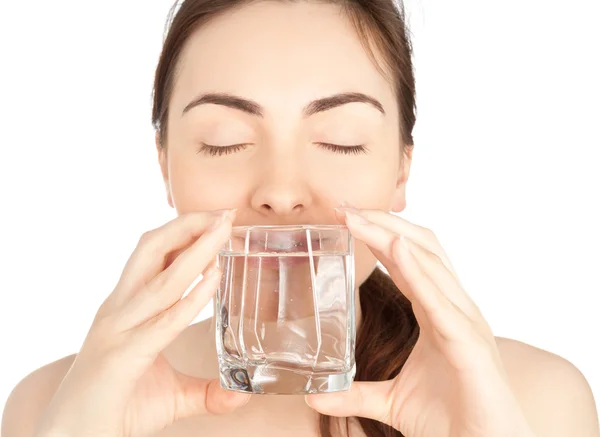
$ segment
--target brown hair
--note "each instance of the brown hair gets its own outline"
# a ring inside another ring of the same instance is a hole
[[[376,269],[360,287],[360,299],[362,318],[356,344],[356,381],[381,381],[393,378],[400,372],[419,335],[419,329],[410,303],[394,284],[388,275]],[[362,0],[318,0],[324,2],[340,4],[359,35],[365,49],[380,72],[391,81],[397,97],[399,114],[399,135],[404,159],[408,151],[414,147],[412,132],[416,119],[416,100],[415,83],[412,60],[412,49],[401,0]],[[258,0],[186,0],[176,2],[169,13],[163,46],[155,74],[153,98],[152,123],[158,133],[161,147],[166,147],[169,104],[177,75],[181,53],[189,37],[201,26],[212,18]],[[388,426],[374,420],[359,418],[361,426],[368,437],[401,436],[401,433]],[[323,437],[332,437],[332,417],[321,415],[320,432]],[[384,67],[377,62],[373,45],[383,57]]]

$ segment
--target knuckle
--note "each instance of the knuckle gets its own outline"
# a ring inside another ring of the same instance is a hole
[[[108,315],[113,311],[114,307],[114,301],[113,303],[114,297],[110,294],[101,304],[98,309],[94,320],[95,321]]]
[[[446,264],[443,259],[439,254],[435,252],[431,252],[430,258],[435,264],[441,267],[445,267],[447,265]]]
[[[96,314],[89,332],[91,333],[100,332],[109,332],[113,325],[111,321],[112,317],[112,312],[106,300],[97,312]]]
[[[438,242],[438,239],[436,235],[432,230],[428,228],[422,227],[422,231],[428,241],[434,242]]]
[[[143,233],[140,237],[138,241],[138,246],[147,246],[149,245],[155,240],[156,230],[151,230]]]

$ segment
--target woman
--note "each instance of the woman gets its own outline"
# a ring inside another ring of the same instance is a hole
[[[589,387],[576,368],[556,356],[511,340],[495,338],[480,312],[461,287],[456,273],[432,232],[388,213],[403,211],[412,155],[415,95],[410,46],[402,15],[390,0],[339,2],[263,2],[186,0],[175,15],[156,73],[153,119],[157,131],[156,145],[169,203],[180,217],[142,236],[117,285],[101,306],[79,353],[36,371],[17,386],[5,408],[4,436],[174,436],[253,435],[328,436],[349,435],[427,437],[500,437],[599,436],[597,413]],[[220,276],[212,261],[234,224],[338,223],[346,223],[357,240],[356,261],[360,313],[357,348],[357,381],[349,392],[303,397],[262,397],[224,391],[218,386],[213,334],[208,321],[187,327],[213,295]],[[538,372],[557,374],[554,387],[541,386]],[[204,278],[184,299],[180,299],[201,268]],[[390,277],[375,269],[378,259],[388,269]]]

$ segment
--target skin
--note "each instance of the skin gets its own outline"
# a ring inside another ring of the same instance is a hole
[[[212,20],[193,35],[185,48],[170,107],[166,148],[156,147],[169,205],[180,215],[198,211],[238,208],[234,225],[260,224],[339,223],[335,208],[343,202],[370,210],[402,212],[406,205],[406,189],[412,154],[403,155],[398,130],[398,115],[394,91],[369,58],[355,32],[334,5],[301,3],[289,4],[267,2],[254,4]],[[500,360],[513,392],[538,437],[565,435],[597,437],[597,414],[589,386],[574,366],[558,356],[510,339],[495,338]],[[306,405],[303,396],[275,397],[253,396],[247,404],[228,414],[199,416],[179,421],[158,436],[226,435],[267,436],[273,435],[316,436],[317,413]],[[4,436],[32,436],[34,425],[73,362],[75,355],[53,362],[27,376],[14,390],[5,409],[2,432]],[[215,378],[218,374],[213,331],[210,320],[186,328],[163,352],[171,366],[194,377]],[[263,118],[216,104],[198,105],[182,116],[185,107],[198,95],[209,92],[230,93],[261,104]],[[385,114],[367,103],[351,103],[304,118],[301,110],[313,100],[345,92],[361,92],[380,101]],[[356,243],[357,284],[364,281],[376,265],[376,258],[363,242]],[[203,143],[222,146],[247,142],[248,147],[219,157],[197,152]],[[344,154],[325,149],[316,143],[347,145],[365,144],[368,154]],[[361,432],[353,425],[354,436]]]
[[[405,189],[410,167],[410,159],[401,160],[396,99],[388,81],[379,74],[363,49],[351,25],[341,18],[338,8],[332,5],[291,5],[260,3],[210,22],[192,37],[184,51],[181,71],[171,101],[166,151],[158,148],[159,159],[170,205],[181,215],[190,211],[239,208],[235,225],[262,224],[337,223],[333,208],[345,201],[362,207],[399,212],[405,208]],[[237,110],[217,105],[201,105],[180,116],[184,108],[198,95],[207,92],[231,93],[259,103],[264,109],[264,118],[249,115]],[[367,103],[350,103],[304,119],[300,113],[311,100],[351,91],[361,92],[377,99],[385,107],[385,115]],[[357,249],[357,283],[364,281],[375,266],[376,258],[361,244]],[[201,143],[216,145],[253,143],[244,150],[218,157],[197,153]],[[342,155],[316,146],[317,141],[345,145],[367,144],[368,153],[357,155]],[[255,21],[268,20],[269,25],[257,32]],[[289,47],[294,47],[295,56],[288,56]]]

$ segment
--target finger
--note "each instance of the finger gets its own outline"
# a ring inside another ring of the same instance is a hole
[[[347,226],[354,237],[358,240],[363,241],[389,273],[398,287],[406,296],[410,301],[414,300],[410,294],[410,289],[398,268],[398,266],[392,251],[394,242],[398,237],[398,235],[385,228],[351,212],[345,212]]]
[[[400,217],[380,210],[368,209],[357,209],[349,206],[337,208],[342,212],[350,212],[382,227],[398,235],[404,235],[433,253],[437,254],[451,272],[458,278],[458,277],[447,255],[439,243],[435,235],[431,230],[408,221]]]
[[[147,283],[164,270],[166,263],[171,253],[179,250],[183,250],[199,238],[214,221],[218,217],[228,215],[232,221],[235,216],[235,210],[222,210],[210,212],[195,212],[182,215],[159,227],[142,235],[137,246],[128,260],[124,268],[113,296],[116,305],[125,301],[142,286]]]
[[[133,295],[120,311],[119,324],[121,329],[130,329],[144,322],[160,313],[177,302],[188,288],[195,282],[199,280],[199,276],[215,258],[216,254],[226,241],[231,232],[231,221],[225,216],[222,221],[215,221],[216,228],[210,230],[205,233],[176,259],[167,269],[161,272],[137,293]]]
[[[335,208],[334,209],[335,216],[338,223],[343,224],[341,225],[345,224],[346,220],[345,207],[340,206]]]
[[[410,238],[405,238],[404,241],[422,270],[441,291],[456,305],[473,321],[478,321],[482,316],[480,310],[476,304],[465,291],[437,254],[431,252],[422,246],[410,240]]]
[[[322,414],[338,417],[362,417],[372,419],[391,425],[391,417],[390,417],[392,393],[393,385],[391,381],[384,381],[380,382],[353,382],[349,391],[321,394],[307,395],[305,398],[307,404],[312,408]]]
[[[424,312],[415,296],[412,295],[411,287],[409,285],[399,269],[399,267],[393,257],[391,249],[385,253],[368,246],[370,250],[381,263],[388,273],[394,283],[399,290],[410,302],[418,324],[424,332],[431,331],[429,322]],[[398,238],[394,235],[390,234],[393,242],[393,238]]]
[[[182,331],[188,327],[210,300],[218,287],[221,276],[221,272],[215,264],[197,285],[191,289],[188,295],[184,297],[172,306],[133,330],[131,344],[136,345],[131,348],[136,355],[152,358],[159,353],[177,337]]]
[[[385,257],[391,260],[392,258],[391,245],[397,234],[386,228],[372,222],[354,212],[349,211],[345,211],[346,221],[346,225],[354,237],[368,245],[373,250],[378,252]]]
[[[250,398],[249,394],[241,393],[223,389],[218,380],[209,380],[197,378],[175,371],[180,388],[180,396],[181,402],[177,403],[175,414],[175,421],[198,415],[207,414],[211,414],[215,415],[227,413],[246,404]]]
[[[421,267],[406,243],[405,244],[406,237],[394,240],[393,249],[394,258],[402,275],[410,288],[413,299],[418,302],[427,318],[430,326],[444,339],[450,341],[462,341],[473,326],[471,321],[462,310],[447,297]]]
[[[400,236],[405,234],[398,234],[389,228],[376,223],[372,222],[364,217],[353,212],[346,211],[347,221],[347,225],[353,235],[358,239],[366,243],[372,250],[374,254],[382,263],[389,272],[395,263],[392,251],[393,242]],[[436,260],[439,268],[445,269],[452,277],[447,279],[454,285],[451,287],[440,287],[443,293],[455,304],[459,306],[462,310],[471,314],[476,314],[475,305],[471,299],[464,291],[458,282],[455,275],[448,269],[448,264],[436,253],[430,251],[413,240],[409,238],[415,246],[421,246],[423,251],[430,253]],[[411,291],[407,290],[406,296],[411,300],[410,292]],[[405,284],[396,284],[400,287]]]
[[[398,268],[397,263],[392,252],[394,240],[398,238],[396,234],[383,227],[379,226],[352,212],[346,211],[345,213],[347,226],[354,237],[358,240],[363,241],[374,255],[381,263],[388,272],[396,285],[411,302],[415,299],[410,295],[411,290]]]

